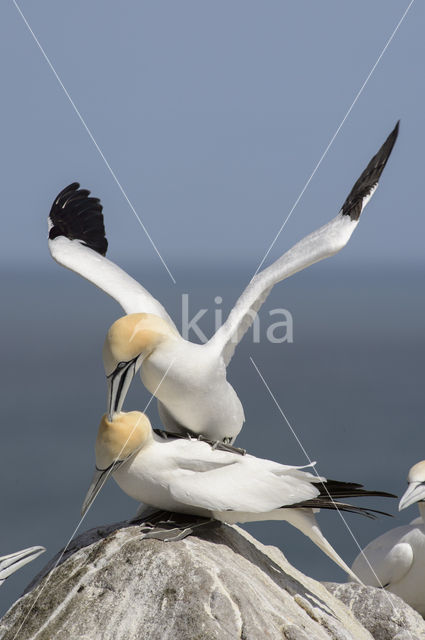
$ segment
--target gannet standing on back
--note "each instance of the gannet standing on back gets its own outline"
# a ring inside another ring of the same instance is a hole
[[[274,284],[323,259],[332,256],[345,246],[358,223],[362,211],[374,192],[398,135],[398,123],[356,182],[337,216],[332,220],[300,241],[270,266],[256,275],[239,298],[226,321],[206,344],[195,344],[183,339],[163,307],[149,292],[121,269],[104,257],[107,249],[101,203],[76,183],[69,185],[54,199],[49,218],[49,247],[53,258],[60,264],[80,274],[117,300],[128,314],[113,324],[106,337],[103,356],[108,383],[108,413],[110,420],[115,412],[120,412],[132,378],[140,367],[142,380],[147,389],[157,397],[160,418],[168,431],[187,431],[205,436],[213,440],[233,441],[243,426],[244,412],[238,396],[226,378],[226,369],[237,344],[250,326],[256,313],[268,295]]]
[[[41,546],[35,546],[4,556],[0,556],[0,585],[12,574],[20,568],[35,559],[41,554],[45,552],[45,548]]]
[[[353,578],[357,579],[323,535],[313,515],[321,508],[349,511],[373,517],[371,510],[342,503],[339,499],[349,497],[374,496],[396,497],[386,493],[364,490],[361,485],[330,480],[318,477],[297,467],[280,464],[272,461],[212,448],[209,444],[196,439],[178,438],[165,439],[153,432],[150,422],[145,414],[135,411],[116,414],[111,422],[106,415],[101,419],[96,442],[96,470],[82,508],[82,515],[86,512],[110,473],[124,492],[145,505],[168,511],[210,518],[229,523],[271,520],[285,520],[304,533],[327,555]]]
[[[408,604],[422,615],[425,615],[425,460],[414,465],[410,470],[408,476],[408,487],[401,499],[399,505],[399,511],[417,502],[419,508],[420,516],[407,525],[397,527],[383,534],[367,545],[363,552],[373,569],[372,572],[362,553],[355,559],[352,568],[364,583],[377,587],[382,586],[389,591],[399,596]]]

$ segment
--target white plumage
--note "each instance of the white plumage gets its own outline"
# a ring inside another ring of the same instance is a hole
[[[80,190],[78,183],[73,183],[59,194],[53,204],[49,219],[49,245],[52,256],[60,264],[80,274],[117,300],[127,314],[113,325],[106,339],[104,351],[104,363],[109,385],[108,398],[108,417],[121,410],[127,391],[136,372],[140,367],[143,384],[158,398],[160,415],[164,425],[170,431],[187,431],[213,439],[233,441],[243,426],[244,414],[240,400],[226,378],[226,368],[239,341],[252,323],[254,316],[276,283],[317,262],[333,255],[345,246],[358,223],[361,212],[377,187],[378,181],[393,148],[398,132],[398,124],[360,176],[336,217],[320,228],[304,238],[271,265],[255,276],[237,301],[228,318],[211,339],[204,345],[193,344],[183,339],[162,305],[143,287],[121,269],[104,257],[107,247],[100,200],[89,197],[88,190]]]
[[[229,523],[269,520],[285,520],[300,530],[352,577],[357,578],[324,537],[313,514],[322,508],[338,509],[372,515],[370,511],[341,502],[339,498],[372,495],[389,496],[389,494],[364,490],[360,485],[326,480],[300,468],[267,460],[212,448],[208,443],[186,438],[164,438],[154,433],[146,415],[135,411],[128,413],[118,413],[111,422],[104,416],[101,421],[96,443],[96,470],[81,512],[86,512],[110,473],[125,493],[146,505],[171,512],[183,513],[210,518]]]
[[[378,587],[382,586],[389,591],[399,596],[422,615],[425,615],[425,465],[425,461],[421,461],[410,469],[408,479],[408,488],[400,500],[399,509],[404,509],[417,501],[420,513],[420,517],[413,520],[410,524],[397,527],[383,534],[367,545],[363,552],[355,560],[352,566],[353,571],[359,576],[364,583]]]

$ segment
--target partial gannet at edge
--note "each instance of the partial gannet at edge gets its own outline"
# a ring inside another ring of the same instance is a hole
[[[20,568],[35,559],[41,554],[45,552],[45,548],[41,546],[34,546],[11,554],[0,557],[0,585],[12,574]]]
[[[358,179],[336,217],[297,243],[270,266],[256,275],[247,286],[224,323],[207,343],[200,345],[184,340],[161,304],[143,287],[116,265],[104,257],[108,244],[106,239],[100,200],[89,196],[89,191],[80,188],[78,183],[69,184],[55,199],[49,217],[49,246],[52,257],[61,265],[80,274],[117,300],[127,314],[115,322],[107,334],[103,354],[104,366],[108,381],[108,400],[107,407],[109,418],[121,410],[130,382],[140,367],[142,380],[147,389],[157,397],[161,420],[168,432],[186,431],[213,439],[232,442],[241,429],[244,421],[243,407],[236,393],[226,378],[226,368],[238,343],[246,332],[274,284],[323,259],[332,256],[345,246],[358,223],[362,211],[373,194],[395,143],[399,126],[398,122],[394,129]]]
[[[408,604],[422,615],[425,616],[425,460],[414,465],[410,470],[408,476],[408,488],[400,500],[399,511],[406,508],[417,502],[419,507],[420,517],[413,520],[410,524],[397,527],[381,535],[367,545],[363,551],[373,569],[373,574],[362,553],[357,557],[352,566],[353,571],[359,576],[364,583],[377,587],[382,586],[387,590],[399,596]]]
[[[154,432],[146,415],[137,411],[116,414],[111,422],[104,414],[101,420],[96,441],[96,471],[82,507],[83,516],[88,509],[110,473],[124,492],[145,505],[168,511],[210,518],[228,523],[274,520],[285,520],[304,533],[329,557],[354,579],[358,579],[322,534],[314,515],[321,508],[355,512],[374,517],[371,510],[340,502],[341,498],[368,496],[396,497],[383,492],[365,490],[359,485],[320,478],[298,467],[284,465],[265,459],[214,449],[208,443],[191,438],[162,438]]]

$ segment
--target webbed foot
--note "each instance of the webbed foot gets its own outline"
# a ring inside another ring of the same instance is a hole
[[[154,429],[153,431],[163,439],[169,439],[182,438],[191,440],[196,439],[199,441],[208,443],[212,449],[215,449],[225,451],[242,455],[246,455],[246,449],[236,447],[231,444],[233,437],[225,437],[222,441],[216,440],[212,440],[200,434],[196,436],[194,433],[187,430],[185,433],[178,433],[168,432],[162,429]]]
[[[217,449],[217,450],[229,452],[234,453],[241,455],[246,455],[246,449],[236,447],[228,443],[232,441],[232,437],[225,438],[221,441],[208,439],[201,435],[199,435],[197,439],[206,442],[210,445],[213,450]]]
[[[212,519],[184,514],[171,513],[166,511],[159,511],[157,510],[145,517],[145,513],[141,514],[143,517],[143,522],[139,516],[138,521],[140,524],[140,529],[143,539],[157,539],[165,542],[181,540],[192,534],[195,530],[212,522],[216,522]]]

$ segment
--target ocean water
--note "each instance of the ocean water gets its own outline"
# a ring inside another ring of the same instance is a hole
[[[240,343],[227,374],[245,406],[246,423],[237,443],[254,454],[290,464],[306,464],[306,457],[252,364],[252,356],[309,457],[317,462],[317,470],[327,477],[364,483],[368,487],[401,494],[405,488],[407,469],[425,456],[424,418],[425,306],[423,266],[401,270],[372,267],[340,271],[333,265],[318,265],[275,287],[260,315],[260,342],[254,344],[250,333]],[[100,353],[107,328],[122,313],[115,302],[78,277],[53,266],[48,271],[2,272],[1,355],[1,379],[0,554],[37,544],[45,545],[48,552],[13,576],[0,589],[0,613],[6,611],[41,567],[66,544],[80,520],[80,507],[90,481],[94,464],[93,446],[99,419],[105,408],[105,383]],[[198,324],[208,336],[213,329],[215,313],[226,315],[247,282],[247,270],[230,268],[216,271],[181,269],[174,287],[162,273],[147,274],[136,268],[132,271],[165,305],[179,325],[182,312],[182,294],[187,292],[190,318],[200,309],[209,309]],[[396,517],[371,520],[353,515],[345,516],[348,528],[337,513],[321,513],[318,518],[324,534],[349,564],[363,545],[389,528],[416,518],[415,507],[398,514],[396,501],[370,498],[358,503],[388,511]],[[344,581],[346,575],[303,535],[283,522],[248,524],[246,528],[264,543],[278,546],[295,566],[317,579]],[[110,479],[78,531],[130,517],[138,507]],[[270,344],[266,336],[268,326],[283,316],[270,316],[270,310],[285,308],[293,318],[293,343]],[[126,401],[126,409],[143,409],[150,396],[136,379]],[[148,410],[154,424],[159,423],[154,402]]]

